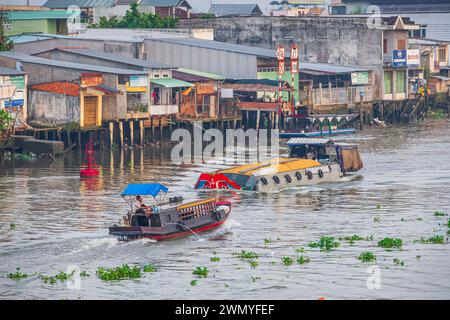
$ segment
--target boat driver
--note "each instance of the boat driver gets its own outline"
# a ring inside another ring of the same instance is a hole
[[[136,203],[135,205],[136,209],[136,213],[140,213],[145,214],[148,216],[151,215],[152,211],[152,208],[148,206],[145,205],[141,196],[139,195],[137,196],[136,197]]]

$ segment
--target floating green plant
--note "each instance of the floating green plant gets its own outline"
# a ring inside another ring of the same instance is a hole
[[[304,253],[305,251],[303,247],[299,247],[301,248],[296,248],[295,251],[297,253]]]
[[[14,230],[16,228],[16,224],[14,223],[10,223],[10,230]]]
[[[321,251],[330,251],[334,248],[336,248],[340,245],[338,241],[334,241],[336,240],[332,237],[328,237],[322,236],[319,241],[315,242],[311,242],[307,245],[311,248],[315,248],[319,247]]]
[[[6,276],[8,276],[8,278],[15,280],[19,280],[24,279],[29,277],[30,275],[21,272],[19,267],[17,267],[15,273],[10,273]]]
[[[415,220],[420,221],[424,220],[422,219],[424,218],[419,217]]]
[[[397,248],[402,246],[402,239],[396,238],[392,238],[386,237],[378,242],[378,246],[384,248]]]
[[[90,277],[90,274],[87,273],[87,271],[81,271],[80,273],[80,277]]]
[[[377,216],[373,218],[373,221],[377,223],[379,223],[381,220],[381,218]]]
[[[256,282],[256,281],[261,279],[261,277],[257,277],[251,276],[251,278],[252,282]]]
[[[270,239],[264,239],[264,244],[267,245],[271,243],[273,241]]]
[[[300,256],[297,259],[297,263],[301,265],[307,263],[311,262],[310,261],[310,259],[308,257]]]
[[[450,227],[450,219],[448,219],[448,224],[447,225],[449,229]]]
[[[376,261],[376,257],[372,252],[364,251],[366,252],[362,252],[359,256],[358,259],[362,261],[363,262],[369,262]]]
[[[198,280],[192,280],[190,283],[191,286],[196,286],[198,284]]]
[[[258,255],[255,252],[242,250],[240,253],[233,253],[233,255],[235,255],[239,258],[244,260],[247,259],[258,259]]]
[[[193,270],[193,274],[197,276],[206,278],[207,277],[209,272],[207,268],[208,267],[195,267],[197,268]]]
[[[379,204],[377,204],[376,207],[377,209],[381,209],[381,205]]]
[[[358,235],[354,235],[352,236],[348,236],[339,238],[340,241],[344,240],[349,242],[349,244],[353,244],[356,241],[371,241],[373,240],[373,236],[369,236],[363,237]]]
[[[129,279],[136,279],[141,277],[141,271],[139,267],[135,266],[130,266],[126,264],[118,267],[112,268],[107,268],[99,267],[96,272],[96,275],[102,280],[107,281],[111,281]]]
[[[436,235],[426,239],[427,238],[422,238],[414,241],[415,243],[430,244],[444,244],[444,237],[441,235]]]
[[[71,279],[75,273],[75,271],[70,272],[72,273],[68,273],[61,271],[56,275],[55,276],[41,275],[41,279],[44,283],[48,284],[52,284],[52,285],[58,282],[65,282]]]
[[[294,260],[290,257],[284,256],[286,257],[282,257],[282,262],[285,266],[289,266],[293,264]]]
[[[259,264],[258,261],[254,260],[249,260],[250,267],[252,268],[256,268],[258,265]]]
[[[404,261],[402,261],[396,258],[394,258],[393,261],[396,265],[403,266],[405,265]]]
[[[434,214],[434,216],[441,217],[446,216],[448,215],[443,212],[439,211],[435,211]]]
[[[156,272],[156,267],[154,265],[150,264],[146,264],[143,268],[143,271],[146,273]]]
[[[219,262],[220,261],[220,257],[214,256],[216,257],[211,257],[210,260],[212,262]]]

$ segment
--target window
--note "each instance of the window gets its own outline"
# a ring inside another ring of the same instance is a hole
[[[406,39],[398,39],[397,42],[397,50],[405,50],[406,48]]]
[[[439,62],[446,62],[446,58],[447,52],[445,51],[447,51],[445,47],[441,47],[440,49],[439,47]]]
[[[388,39],[384,39],[383,42],[383,53],[386,54],[388,53]]]
[[[392,72],[389,71],[385,71],[384,74],[384,93],[387,94],[392,94]]]
[[[396,93],[405,93],[406,85],[406,72],[404,71],[397,71],[396,86]]]

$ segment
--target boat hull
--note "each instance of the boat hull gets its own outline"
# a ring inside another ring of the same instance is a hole
[[[143,238],[152,239],[158,241],[188,236],[191,235],[212,230],[221,226],[226,221],[229,216],[231,209],[227,210],[219,210],[205,215],[195,219],[185,221],[173,220],[165,223],[159,227],[131,226],[133,227],[123,226],[114,226],[109,228],[109,234],[118,237],[122,240],[131,240]]]

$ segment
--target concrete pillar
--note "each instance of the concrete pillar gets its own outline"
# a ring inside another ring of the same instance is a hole
[[[256,123],[256,128],[257,132],[259,130],[260,120],[260,110],[257,110]]]
[[[160,141],[164,140],[163,139],[163,127],[162,120],[162,116],[160,116],[159,121],[159,125],[160,137]]]

